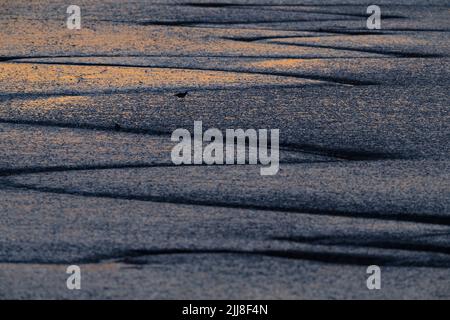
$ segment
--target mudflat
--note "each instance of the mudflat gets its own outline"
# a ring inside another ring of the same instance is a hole
[[[335,1],[182,1],[76,1],[81,10],[81,30],[67,29],[67,5],[64,1],[1,1],[0,34],[0,299],[15,299],[450,299],[450,76],[450,5],[445,0],[377,1],[382,11],[380,31],[366,28],[368,2],[355,0]],[[279,129],[280,155],[279,173],[261,177],[259,165],[173,165],[171,133],[180,127],[193,131],[194,121],[202,121],[204,128]],[[82,273],[81,290],[68,290],[66,267],[78,264]],[[381,267],[381,290],[369,290],[366,285],[368,265]]]

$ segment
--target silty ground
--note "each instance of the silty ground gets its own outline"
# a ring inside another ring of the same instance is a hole
[[[450,122],[449,101],[450,7],[448,1],[376,1],[382,11],[382,30],[366,29],[368,2],[352,0],[328,1],[197,1],[76,1],[82,11],[82,30],[68,30],[65,24],[67,3],[63,1],[1,1],[0,22],[0,294],[0,298],[158,298],[228,298],[241,299],[364,298],[450,298]],[[259,166],[173,166],[170,157],[172,131],[178,128],[191,129],[195,120],[202,121],[205,128],[281,129],[281,170],[275,177],[260,177]],[[83,290],[71,291],[66,288],[67,265],[81,265]],[[366,266],[378,264],[382,271],[382,290],[368,291]],[[173,94],[189,90],[187,98],[178,100]]]

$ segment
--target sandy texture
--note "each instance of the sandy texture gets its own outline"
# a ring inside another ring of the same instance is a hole
[[[382,10],[382,30],[366,30],[366,8],[371,2],[352,0],[337,1],[231,0],[225,2],[203,1],[76,1],[82,10],[82,30],[67,30],[65,1],[2,1],[0,16],[0,264],[0,299],[174,299],[450,299],[450,76],[450,8],[447,0],[377,1]],[[260,177],[259,166],[173,166],[170,156],[172,131],[178,128],[192,129],[194,121],[202,121],[204,128],[280,129],[281,169],[277,176]],[[82,290],[67,290],[65,267],[75,264],[82,268]],[[375,264],[382,269],[382,290],[366,289],[366,267]],[[190,91],[184,100],[174,96],[175,92]]]

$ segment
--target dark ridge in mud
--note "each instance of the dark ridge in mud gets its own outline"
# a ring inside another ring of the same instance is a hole
[[[98,54],[76,55],[69,54],[67,55],[26,55],[18,56],[20,55],[14,56],[0,56],[0,62],[5,62],[26,59],[40,59],[63,58],[94,58],[101,57],[99,58],[108,57],[156,57],[152,55],[119,55],[121,54],[116,55],[112,54],[113,55]],[[163,57],[160,55],[156,56],[159,57]]]
[[[294,20],[272,21],[266,21],[266,20],[254,22],[248,21],[237,22],[237,21],[228,23],[226,22],[208,22],[195,20],[193,21],[135,21],[131,21],[100,19],[92,20],[93,23],[97,21],[120,24],[134,24],[146,26],[150,25],[159,26],[171,26],[192,28],[221,29],[225,26],[229,29],[240,29],[233,26],[246,25],[261,24],[261,27],[246,27],[245,30],[274,31],[298,32],[302,31],[315,32],[325,32],[323,31],[318,31],[324,28],[315,29],[312,27],[300,27],[302,28],[295,27],[277,28],[275,29],[262,27],[266,24],[286,23],[305,22],[322,22],[326,21],[331,22],[341,21],[348,22],[357,22],[362,20],[360,19],[316,19],[304,20],[298,19]],[[383,32],[450,32],[450,29],[443,29],[431,28],[427,29],[411,28],[395,28],[393,29],[383,29]],[[365,29],[353,29],[342,27],[342,30],[356,30],[360,31]],[[335,28],[339,28],[339,26],[335,26]]]
[[[15,100],[26,100],[33,99],[54,97],[71,96],[87,96],[110,95],[120,94],[135,93],[154,93],[171,92],[175,89],[161,88],[155,88],[155,89],[147,87],[140,88],[136,87],[137,88],[125,89],[107,89],[95,91],[83,91],[79,92],[71,90],[65,90],[58,92],[48,92],[12,93],[0,93],[0,101]],[[216,90],[218,89],[206,88],[189,88],[188,87],[189,91],[210,90]],[[218,88],[221,90],[225,90],[228,88]],[[282,86],[276,87],[291,87],[293,86]]]
[[[203,254],[225,254],[256,255],[297,260],[302,260],[341,265],[360,265],[364,266],[371,265],[406,267],[416,266],[417,267],[425,267],[446,268],[450,266],[450,260],[446,259],[433,258],[423,262],[412,259],[405,258],[401,259],[394,256],[383,255],[360,254],[333,252],[324,252],[301,250],[256,250],[252,251],[223,249],[164,249],[160,250],[136,250],[128,252],[127,258],[119,258],[118,262],[127,264],[142,265],[151,264],[144,257],[149,257],[163,255]]]
[[[10,169],[6,168],[0,169],[0,177],[14,176],[21,175],[31,174],[50,173],[60,172],[83,171],[103,170],[120,169],[154,168],[161,167],[175,167],[176,165],[169,163],[131,163],[129,164],[106,164],[71,166],[61,166],[39,167],[14,168]],[[190,165],[183,165],[186,166],[192,166]]]
[[[289,35],[285,36],[265,36],[245,37],[223,37],[220,39],[229,40],[243,42],[252,42],[264,40],[281,39],[299,38],[303,38],[318,37],[317,35]]]
[[[334,12],[327,11],[311,10],[301,10],[295,9],[289,12],[292,12],[310,14],[329,15],[342,16],[353,17],[365,19],[370,15],[363,13],[356,13]],[[404,19],[408,19],[408,17],[397,15],[383,14],[382,16],[384,20]],[[287,12],[284,10],[277,9],[271,8],[267,9],[265,8],[261,8],[257,10],[266,11],[270,11]],[[251,8],[245,8],[248,9],[253,9]]]
[[[354,35],[396,35],[400,32],[436,32],[441,33],[450,32],[450,29],[440,29],[432,28],[428,29],[408,28],[398,28],[392,29],[384,28],[381,30],[374,31],[362,29],[349,29],[345,28],[339,29],[320,28],[318,29],[307,29],[301,31],[314,32],[329,33],[333,34]],[[291,31],[293,32],[301,30],[288,30],[276,29],[276,31]]]
[[[290,23],[303,22],[310,22],[343,21],[357,21],[359,20],[345,19],[344,18],[340,19],[336,18],[332,19],[319,19],[296,19],[274,20],[268,20],[266,19],[250,21],[234,20],[236,21],[211,21],[197,20],[175,21],[160,21],[156,20],[146,21],[121,21],[122,23],[135,24],[145,26],[169,26],[188,27],[203,26],[201,25],[210,26],[220,26],[241,25],[264,24]]]
[[[445,32],[450,32],[450,29],[431,29],[433,28],[427,29],[408,28],[396,28],[394,29],[383,29],[384,31],[401,32]]]
[[[239,6],[258,7],[346,7],[361,8],[365,9],[368,4],[338,3],[315,4],[313,3],[268,3],[241,3],[219,2],[187,2],[180,4],[185,6],[208,7],[214,7],[218,5],[222,7],[234,6],[239,7]],[[393,4],[382,4],[386,7],[392,6],[419,7],[431,7],[446,8],[450,8],[450,6],[429,4]]]
[[[273,4],[244,4],[238,3],[234,4],[230,3],[185,3],[182,5],[186,6],[204,8],[230,8],[243,9],[265,11],[280,11],[279,7],[291,7],[291,12],[307,13],[315,14],[338,15],[345,16],[366,18],[368,15],[362,10],[360,10],[364,13],[354,13],[338,12],[318,10],[312,10],[296,9],[292,10],[293,5],[288,6]],[[384,14],[382,19],[406,19],[407,17],[396,15]],[[295,7],[302,7],[302,5],[299,5]]]
[[[393,255],[345,253],[337,252],[325,252],[302,250],[246,250],[224,249],[143,249],[139,250],[120,251],[109,254],[102,254],[71,261],[71,263],[84,264],[93,264],[109,262],[121,263],[131,265],[149,265],[153,262],[146,259],[158,256],[179,255],[230,255],[257,256],[264,256],[274,258],[280,258],[304,261],[310,261],[338,265],[351,265],[364,266],[371,265],[405,267],[417,267],[450,268],[450,260],[444,258],[436,257],[429,258],[425,261],[419,261],[413,257],[409,258],[398,258]],[[0,263],[15,264],[68,264],[65,260],[58,261],[38,260],[10,260],[6,261],[0,261]]]
[[[316,60],[350,59],[348,56],[336,56],[324,57],[319,55],[315,56],[282,55],[235,55],[199,54],[195,55],[185,54],[150,55],[135,55],[113,54],[109,55],[105,54],[101,54],[97,55],[93,54],[89,54],[85,55],[50,55],[34,56],[30,55],[18,56],[0,56],[0,63],[12,62],[15,63],[38,64],[47,61],[21,61],[19,60],[38,59],[76,58],[222,58],[245,59],[293,59]],[[285,36],[255,37],[224,37],[221,39],[239,41],[246,41],[250,39],[248,42],[261,40],[280,39],[284,38],[317,37],[316,35],[300,36]],[[351,57],[351,59],[386,59],[391,57],[376,56],[362,57]],[[126,64],[111,64],[114,66],[128,65]],[[52,62],[48,61],[49,64],[59,62]]]
[[[343,35],[396,35],[395,33],[391,32],[384,32],[387,31],[386,29],[374,31],[370,30],[350,29],[327,29],[319,28],[321,29],[313,30],[308,30],[308,32],[318,32]]]
[[[194,7],[209,8],[215,8],[234,7],[238,7],[243,5],[241,4],[235,3],[237,4],[229,3],[219,3],[221,2],[213,3],[197,3],[191,2],[193,3],[184,3],[181,5]]]
[[[69,93],[65,92],[38,92],[34,93],[0,93],[0,101],[17,100],[29,100],[38,99],[42,98],[43,99],[51,97],[68,97],[85,96],[89,96],[96,95],[99,93],[89,92],[77,92],[79,93],[73,92]],[[8,123],[11,121],[17,121],[15,120],[2,119],[0,122]],[[18,122],[23,121],[21,120],[17,120]],[[28,120],[23,120],[26,121]]]
[[[0,123],[8,124],[25,125],[37,126],[50,127],[65,128],[74,129],[93,130],[97,131],[118,132],[156,136],[166,136],[172,133],[157,130],[136,128],[121,127],[118,129],[112,124],[109,126],[95,125],[84,123],[79,123],[59,122],[39,120],[13,119],[0,119]]]
[[[44,99],[54,97],[81,97],[113,95],[134,94],[166,94],[171,97],[176,93],[180,91],[198,92],[207,91],[243,91],[251,89],[259,89],[274,88],[278,89],[283,88],[297,88],[307,86],[313,86],[317,87],[326,86],[332,86],[337,84],[329,83],[307,83],[303,84],[265,84],[263,85],[253,84],[243,88],[219,86],[213,87],[194,87],[184,86],[176,89],[174,88],[151,88],[147,87],[116,90],[84,91],[78,92],[74,91],[52,92],[11,93],[0,93],[0,102],[12,100],[27,100]],[[1,119],[0,117],[0,123],[3,122],[15,121],[16,120]],[[127,128],[122,128],[123,130],[127,130]],[[17,120],[19,122],[23,120]]]
[[[393,160],[405,160],[404,156],[397,154],[351,149],[337,148],[333,148],[317,145],[299,144],[281,142],[279,145],[281,151],[287,151],[291,152],[316,155],[333,158],[337,161],[341,160],[354,161],[370,161]],[[169,138],[172,132],[141,128],[132,128],[122,127],[118,129],[112,124],[108,126],[95,125],[79,123],[72,123],[34,120],[22,120],[0,119],[0,123],[8,124],[38,126],[62,128],[100,131],[111,132],[116,132],[165,137]],[[267,146],[270,148],[271,144],[269,139]],[[329,160],[323,160],[322,162],[332,162]],[[414,160],[409,155],[408,160]]]
[[[398,250],[418,252],[428,252],[445,254],[450,255],[450,246],[424,243],[410,242],[406,242],[404,238],[399,237],[390,239],[386,236],[381,236],[377,237],[371,236],[352,236],[344,237],[340,236],[318,237],[308,237],[297,236],[293,237],[272,237],[271,240],[292,242],[306,244],[314,244],[332,246],[342,246],[364,248],[370,248],[394,250]]]
[[[231,208],[236,209],[293,213],[302,214],[312,214],[328,216],[345,217],[380,220],[412,222],[428,224],[445,225],[450,226],[450,215],[394,212],[357,212],[334,210],[326,210],[309,207],[271,206],[252,204],[202,200],[194,200],[183,197],[169,196],[136,195],[104,192],[95,192],[72,190],[54,187],[48,187],[30,186],[25,184],[8,181],[3,184],[11,188],[49,193],[85,197],[140,201],[148,202],[165,203],[212,207]]]
[[[442,58],[447,57],[444,55],[407,52],[396,51],[380,49],[368,48],[341,47],[331,46],[327,45],[305,44],[294,43],[284,42],[271,41],[270,44],[284,45],[301,47],[316,48],[320,48],[336,50],[351,51],[367,53],[380,54],[403,58]]]
[[[285,39],[298,38],[315,38],[320,36],[312,33],[311,35],[291,35],[269,36],[260,36],[238,37],[222,37],[222,39],[235,41],[246,42],[253,42],[267,40]],[[335,36],[335,34],[356,35],[394,35],[393,33],[377,32],[369,32],[371,31],[364,32],[354,31],[340,32],[336,31],[332,32],[326,31],[324,29],[323,33],[331,33],[328,35],[321,34],[320,37],[326,37]],[[318,33],[323,31],[307,31],[310,32],[318,32]],[[357,59],[359,57],[354,57]]]
[[[22,175],[46,173],[66,172],[83,171],[90,171],[120,169],[140,169],[151,168],[174,167],[199,167],[222,166],[250,166],[247,164],[216,164],[212,165],[206,164],[188,164],[176,165],[170,162],[164,163],[163,161],[158,163],[121,163],[111,164],[79,165],[55,166],[42,167],[38,166],[34,167],[8,168],[0,168],[0,177],[5,177]],[[316,160],[294,161],[285,161],[281,160],[279,164],[291,164],[314,163],[324,163],[339,162],[336,160]]]
[[[229,68],[230,69],[222,68],[211,68],[189,67],[180,67],[161,65],[153,64],[155,65],[143,65],[121,64],[100,63],[78,62],[47,62],[44,61],[40,62],[34,62],[31,64],[56,65],[90,66],[116,67],[139,68],[157,68],[162,69],[183,70],[206,71],[212,71],[232,73],[245,74],[273,76],[277,76],[291,78],[329,82],[333,82],[337,84],[359,86],[379,85],[378,83],[371,81],[363,81],[354,79],[326,76],[306,75],[297,73],[285,72],[277,72],[275,71],[271,72],[244,70]],[[30,64],[30,62],[17,61],[16,63],[21,63]],[[125,91],[111,90],[113,92],[123,93]],[[303,84],[306,85],[328,85],[326,84]],[[291,86],[301,86],[300,84],[298,85],[288,85]],[[107,93],[109,92],[101,91]]]
[[[346,160],[351,161],[367,161],[390,160],[403,160],[406,158],[399,154],[387,153],[356,149],[334,148],[316,145],[302,144],[286,143],[282,143],[283,150],[290,151],[306,153],[331,157],[338,159]],[[408,156],[407,160],[412,160],[412,158]]]
[[[214,54],[210,55],[200,54],[196,55],[184,54],[151,55],[145,54],[140,55],[128,54],[127,55],[121,54],[97,54],[75,55],[70,54],[66,55],[40,55],[4,56],[0,56],[0,62],[5,62],[28,59],[45,59],[68,58],[171,58],[169,57],[178,58],[184,58],[182,57],[190,58],[242,58],[261,59],[265,58],[272,59],[294,58],[298,56],[287,55],[285,56],[273,55],[268,56],[266,55],[258,55],[256,54],[252,56],[240,55],[216,55]],[[25,63],[29,63],[31,64],[36,62],[23,62]],[[333,56],[328,59],[334,58]]]

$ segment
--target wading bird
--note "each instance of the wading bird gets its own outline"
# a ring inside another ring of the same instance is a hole
[[[175,96],[179,98],[185,98],[187,96],[188,92],[188,91],[183,92],[185,93],[178,93],[173,96]]]

